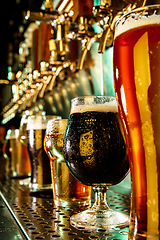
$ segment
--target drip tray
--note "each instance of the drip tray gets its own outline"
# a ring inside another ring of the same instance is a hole
[[[86,208],[61,208],[55,207],[52,198],[42,198],[31,196],[29,196],[29,190],[28,186],[19,184],[22,182],[19,180],[13,179],[0,184],[0,188],[1,192],[0,195],[5,205],[8,209],[12,218],[13,219],[18,230],[22,237],[23,238],[12,238],[15,239],[43,239],[66,240],[70,239],[74,240],[97,239],[107,240],[111,239],[118,240],[128,240],[128,227],[123,229],[117,228],[110,233],[103,229],[98,229],[95,231],[87,231],[84,229],[76,229],[70,225],[70,216],[85,209]],[[117,189],[112,186],[112,190],[108,190],[107,195],[107,200],[110,207],[115,210],[125,213],[129,215],[130,207],[130,190],[129,192],[124,189],[120,187]],[[94,200],[92,197],[92,203]]]

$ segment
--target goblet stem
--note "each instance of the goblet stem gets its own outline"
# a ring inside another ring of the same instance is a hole
[[[122,228],[128,226],[129,222],[129,216],[123,213],[115,211],[110,208],[109,207],[106,200],[106,192],[108,188],[107,186],[103,185],[98,185],[93,187],[93,189],[95,196],[95,201],[92,207],[85,210],[85,211],[78,213],[74,215],[70,218],[71,225],[77,228],[89,230],[104,229],[109,231],[113,231],[114,228],[118,227]]]
[[[97,185],[99,186],[94,186],[93,189],[95,196],[95,201],[92,207],[92,209],[96,209],[100,211],[101,210],[105,210],[109,209],[109,207],[106,200],[106,192],[108,189],[108,187],[107,186]]]

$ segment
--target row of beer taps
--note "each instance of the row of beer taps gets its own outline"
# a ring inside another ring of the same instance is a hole
[[[49,105],[51,98],[53,104],[53,93],[55,88],[64,83],[66,79],[76,78],[79,71],[84,68],[84,61],[87,53],[90,49],[94,41],[99,43],[98,53],[103,53],[106,47],[111,47],[113,43],[115,24],[120,17],[126,13],[137,7],[144,6],[146,2],[145,0],[139,0],[135,1],[129,0],[117,2],[118,1],[102,0],[99,6],[95,6],[93,7],[91,16],[81,15],[79,16],[78,21],[73,22],[72,18],[68,13],[55,11],[53,9],[53,4],[52,0],[45,0],[45,10],[37,13],[28,11],[26,17],[33,21],[30,25],[28,32],[24,33],[27,34],[25,46],[20,46],[20,58],[23,59],[26,51],[31,49],[30,43],[32,38],[33,31],[38,28],[38,27],[35,21],[46,22],[52,24],[53,37],[49,42],[50,58],[48,62],[41,61],[40,66],[40,71],[32,69],[32,62],[30,58],[22,71],[18,71],[15,78],[11,71],[9,77],[12,82],[12,87],[13,97],[9,103],[4,108],[2,112],[3,118],[2,123],[4,123],[16,115],[17,112],[20,113],[29,108],[34,108],[38,107],[37,102],[47,101]],[[80,40],[81,44],[81,53],[78,62],[72,61],[69,58],[69,44],[72,39]],[[97,24],[101,30],[97,32],[94,31],[93,24]],[[80,94],[76,92],[76,87],[75,84],[72,88],[73,96]],[[91,81],[90,83],[91,91],[89,94],[94,94]],[[71,79],[70,84],[74,82]],[[53,109],[53,106],[49,106]]]

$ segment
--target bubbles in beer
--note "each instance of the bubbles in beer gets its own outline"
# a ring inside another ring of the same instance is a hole
[[[80,105],[72,107],[70,114],[78,112],[81,113],[89,111],[105,112],[118,112],[118,108],[116,100],[111,101],[113,102],[106,102],[103,104],[95,104],[93,101],[91,105]]]
[[[71,113],[64,139],[64,153],[65,159],[69,168],[74,176],[82,183],[91,186],[98,183],[104,183],[108,185],[115,184],[122,180],[127,173],[129,169],[129,165],[128,161],[126,145],[124,137],[122,130],[120,126],[120,122],[119,115],[117,111],[117,105],[100,107],[100,109],[97,103],[96,107],[90,106],[83,109],[83,112],[75,112],[79,110],[78,106],[72,114]]]
[[[152,15],[145,16],[149,13],[143,12],[136,12],[136,14],[133,10],[133,13],[128,15],[126,13],[126,19],[122,21],[118,21],[116,28],[115,34],[115,38],[121,34],[129,30],[137,28],[141,26],[149,25],[154,24],[158,24],[160,21],[160,15],[156,14],[156,11],[154,10]],[[146,17],[147,19],[149,21],[146,21]]]

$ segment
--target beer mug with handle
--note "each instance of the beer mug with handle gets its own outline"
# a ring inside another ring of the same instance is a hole
[[[117,23],[115,29],[114,52],[114,79],[116,95],[118,100],[120,112],[127,140],[130,163],[131,171],[131,184],[132,188],[131,203],[131,218],[129,230],[129,239],[154,239],[158,240],[160,237],[160,145],[160,126],[159,122],[160,110],[160,5],[153,5],[136,9],[122,17]]]

